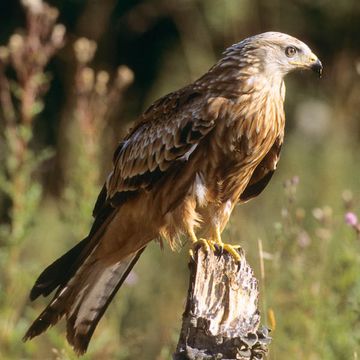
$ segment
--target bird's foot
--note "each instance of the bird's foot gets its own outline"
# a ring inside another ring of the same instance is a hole
[[[219,251],[221,252],[226,251],[234,258],[236,262],[240,262],[243,253],[242,249],[240,245],[233,245],[222,242],[220,232],[218,230],[214,240],[200,238],[199,240],[194,233],[190,233],[191,246],[190,247],[189,253],[192,259],[194,259],[195,251],[197,247],[202,247],[205,253],[207,254],[211,251],[215,253],[215,252]]]
[[[204,250],[207,255],[210,251],[211,251],[215,252],[216,250],[215,244],[212,240],[208,240],[203,238],[193,240],[189,251],[189,253],[192,259],[194,259],[194,253],[196,248],[198,247],[202,247]]]
[[[235,260],[236,262],[240,262],[242,257],[243,253],[242,247],[239,245],[234,245],[228,244],[223,242],[221,238],[221,232],[219,228],[216,228],[215,239],[214,243],[219,247],[221,251],[225,251],[229,253]]]
[[[240,262],[241,261],[241,257],[243,252],[241,246],[239,245],[234,245],[223,243],[219,244],[217,244],[221,249],[226,251],[227,252],[234,258],[236,262]]]

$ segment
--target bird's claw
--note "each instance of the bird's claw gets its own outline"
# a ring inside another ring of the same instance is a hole
[[[234,258],[236,262],[240,263],[241,259],[244,254],[241,246],[239,245],[234,245],[228,244],[223,242],[221,238],[221,232],[219,228],[216,228],[215,239],[214,243],[215,243],[218,248],[220,248],[220,251],[222,254],[224,250],[229,253],[229,255],[233,257]]]
[[[236,262],[240,262],[241,261],[242,253],[243,253],[242,249],[240,245],[236,245],[226,244],[224,243],[220,245],[222,249],[229,253],[235,260]]]
[[[242,257],[243,251],[241,246],[239,245],[232,245],[224,243],[220,243],[209,240],[204,239],[200,239],[195,242],[194,242],[190,248],[189,252],[190,256],[194,261],[195,259],[195,250],[198,246],[203,248],[204,252],[208,255],[210,251],[223,253],[225,250],[231,256],[233,257],[236,262],[240,262]]]
[[[192,243],[192,244],[189,251],[190,256],[194,261],[194,254],[195,250],[198,246],[203,248],[204,252],[207,254],[211,251],[215,252],[216,250],[215,244],[213,241],[202,238],[200,238]]]
[[[220,231],[218,231],[214,239],[210,240],[202,238],[198,239],[194,233],[190,235],[191,242],[191,246],[189,250],[190,257],[195,261],[195,251],[197,247],[202,247],[204,251],[207,255],[211,251],[214,253],[218,252],[223,253],[224,250],[229,253],[229,255],[233,257],[235,261],[240,263],[243,253],[241,246],[237,245],[233,245],[227,244],[222,242],[221,238]]]

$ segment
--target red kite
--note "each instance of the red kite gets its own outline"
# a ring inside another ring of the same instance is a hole
[[[300,69],[312,69],[321,74],[322,64],[306,44],[288,35],[275,32],[268,32],[248,38],[228,48],[221,59],[206,73],[193,83],[158,100],[143,113],[138,122],[118,146],[113,159],[113,169],[99,196],[94,209],[94,222],[88,236],[43,271],[31,291],[30,298],[34,300],[41,295],[46,296],[56,289],[53,299],[28,330],[24,339],[30,339],[39,335],[65,315],[67,324],[67,339],[78,354],[84,353],[97,324],[107,307],[148,243],[154,239],[163,239],[173,248],[181,237],[187,237],[193,245],[199,243],[210,251],[216,244],[237,258],[238,254],[234,247],[221,241],[221,234],[235,205],[247,201],[261,193],[268,183],[275,171],[283,141],[285,120],[283,105],[285,96],[284,76],[289,72]]]

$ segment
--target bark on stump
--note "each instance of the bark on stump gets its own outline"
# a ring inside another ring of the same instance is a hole
[[[252,270],[247,262],[243,253],[241,253],[241,263],[237,263],[227,252],[209,252],[207,255],[201,247],[195,253],[194,260],[190,260],[190,282],[186,307],[183,317],[182,329],[174,358],[174,360],[188,360],[239,359],[243,360],[256,359],[263,359],[271,340],[268,328],[259,329],[260,317],[257,307],[258,303],[258,284]]]

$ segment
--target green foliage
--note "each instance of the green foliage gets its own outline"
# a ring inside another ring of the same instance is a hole
[[[273,206],[279,193],[274,192],[264,196],[268,198],[266,209],[250,209],[250,227],[256,218],[264,219],[261,224],[261,228],[265,227],[268,233],[261,235],[264,251],[262,258],[265,263],[265,277],[262,281],[263,318],[265,321],[269,308],[275,313],[276,327],[273,333],[274,341],[271,347],[270,359],[284,359],[290,353],[292,359],[351,359],[359,350],[359,320],[357,307],[354,298],[358,298],[359,292],[358,270],[360,263],[359,251],[360,247],[356,234],[344,222],[345,205],[341,198],[342,189],[348,185],[348,180],[359,175],[353,173],[352,163],[345,161],[348,150],[340,140],[328,138],[326,143],[318,150],[317,157],[329,156],[335,146],[339,150],[341,162],[335,161],[322,168],[322,174],[317,174],[316,182],[312,183],[311,191],[301,176],[285,181],[281,203]],[[281,166],[288,167],[287,161],[296,158],[300,167],[312,164],[312,157],[305,154],[305,145],[298,142],[297,136],[288,143],[287,155]],[[329,171],[328,165],[338,170],[337,184],[323,176]],[[334,187],[334,192],[323,195],[319,201],[317,195],[323,191],[324,184]],[[271,225],[266,218],[272,211],[276,210],[276,221]],[[256,243],[253,243],[248,250],[251,256],[257,257]],[[249,218],[242,222],[243,227],[249,227]],[[354,206],[359,210],[358,197]],[[252,229],[247,237],[254,237]],[[274,325],[269,321],[268,326]]]

